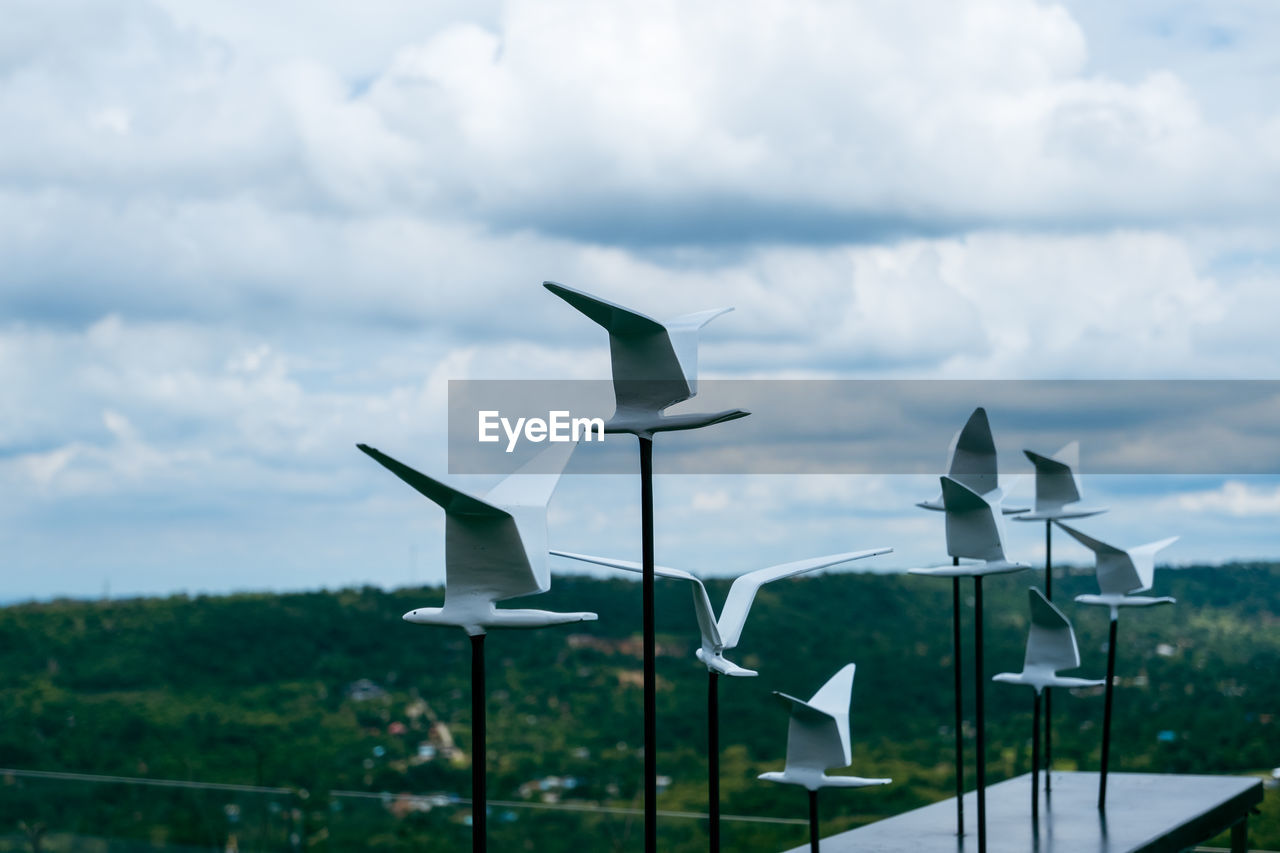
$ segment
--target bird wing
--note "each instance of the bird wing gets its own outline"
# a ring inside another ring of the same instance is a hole
[[[945,525],[948,556],[995,561],[1005,560],[1002,533],[997,513],[983,496],[964,484],[948,476],[942,476],[941,482],[945,515]]]
[[[987,414],[984,408],[978,407],[973,412],[957,437],[948,468],[948,476],[962,483],[979,494],[984,494],[997,488],[998,482],[996,450]]]
[[[1082,544],[1092,550],[1097,554],[1125,554],[1124,550],[1098,540],[1072,527],[1061,522],[1056,522],[1058,526]]]
[[[617,407],[656,411],[689,398],[693,393],[673,344],[667,326],[643,314],[572,288],[548,281],[543,283],[545,287],[606,329],[609,334],[613,381]]]
[[[778,565],[745,573],[734,580],[732,584],[719,618],[718,625],[725,649],[731,649],[737,646],[748,614],[758,590],[763,584],[841,563],[891,552],[892,548],[878,548],[812,558]]]
[[[511,518],[509,513],[483,500],[474,497],[421,473],[372,447],[364,444],[357,444],[358,449],[378,462],[416,490],[439,505],[449,514],[500,517]]]
[[[1025,671],[1040,666],[1046,666],[1055,672],[1061,669],[1071,669],[1080,666],[1080,658],[1075,636],[1069,621],[1061,611],[1056,607],[1037,589],[1033,587],[1028,590],[1031,620],[1024,665]]]
[[[1155,558],[1156,553],[1177,541],[1181,537],[1176,536],[1132,548],[1128,551],[1141,584],[1139,588],[1129,591],[1134,592],[1148,590],[1153,586],[1154,580]]]
[[[697,364],[699,333],[702,327],[716,317],[733,310],[730,306],[683,315],[667,322],[666,326],[672,346],[692,396],[697,394]]]
[[[666,328],[662,323],[646,315],[576,289],[551,281],[544,281],[544,287],[564,300],[603,327],[611,334],[633,335],[665,332]]]
[[[450,515],[446,517],[445,537],[446,601],[454,597],[481,598],[493,602],[546,591],[549,585],[542,583],[529,559],[526,543],[514,518],[499,518]]]
[[[787,740],[786,765],[787,769],[800,768],[824,771],[829,768],[847,766],[851,760],[851,753],[846,750],[837,718],[798,699],[782,693],[774,693],[789,704],[791,712]]]
[[[549,589],[551,581],[547,553],[547,505],[576,446],[572,441],[549,445],[516,471],[502,480],[485,495],[485,500],[509,512],[514,519],[517,532],[525,554],[525,564],[531,576],[532,591],[543,592]],[[516,588],[525,589],[529,584],[522,578]],[[502,598],[526,594],[528,592],[515,592]]]
[[[670,578],[685,580],[693,583],[693,602],[698,623],[703,639],[717,649],[724,648],[709,597],[701,580],[689,572],[679,569],[655,566],[654,571],[655,575]],[[563,557],[619,569],[635,573],[643,573],[643,567],[640,563],[580,554],[552,549],[549,553]]]
[[[787,765],[821,769],[849,766],[852,757],[849,730],[849,709],[856,664],[846,665],[828,680],[807,702],[781,693],[776,694],[789,703],[791,708],[791,721],[788,734]]]
[[[1061,459],[1065,456],[1078,456],[1078,443],[1072,442],[1052,457],[1045,456],[1029,450],[1023,450],[1025,454],[1035,467],[1036,511],[1042,511],[1059,508],[1068,503],[1072,503],[1080,500],[1080,494],[1077,480],[1070,464]]]
[[[545,591],[536,574],[515,516],[511,512],[458,490],[419,472],[371,447],[362,444],[357,446],[416,490],[441,506],[446,512],[445,541],[446,601],[452,597],[478,597],[494,601]]]
[[[1100,591],[1104,594],[1120,595],[1146,588],[1129,552],[1123,549],[1107,544],[1061,522],[1055,522],[1062,529],[1082,544],[1094,551],[1096,559],[1095,572]]]
[[[506,477],[486,493],[485,500],[493,505],[509,509],[513,507],[545,507],[558,483],[562,473],[577,446],[575,442],[558,442],[549,445],[517,470]]]

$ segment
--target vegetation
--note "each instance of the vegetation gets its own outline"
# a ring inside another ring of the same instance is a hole
[[[26,604],[0,610],[0,768],[259,786],[264,792],[154,787],[0,773],[0,850],[74,849],[226,849],[232,836],[241,850],[455,850],[466,848],[468,809],[449,800],[469,793],[469,645],[463,632],[405,624],[402,612],[441,600],[440,589],[336,592]],[[807,696],[843,663],[858,662],[853,709],[854,773],[894,777],[888,788],[834,793],[823,800],[825,834],[948,797],[952,788],[950,584],[917,577],[830,573],[763,588],[736,660],[761,671],[759,679],[721,679],[723,810],[727,814],[804,818],[804,792],[756,781],[755,774],[782,766],[787,711],[769,697],[772,689]],[[1179,605],[1127,613],[1121,626],[1113,762],[1116,771],[1258,774],[1280,763],[1280,566],[1255,564],[1159,572],[1157,590],[1178,597]],[[639,643],[640,595],[635,582],[568,576],[536,603],[551,609],[593,609],[601,621],[534,632],[495,632],[488,637],[490,798],[514,803],[638,805],[642,758]],[[660,809],[705,811],[705,669],[692,657],[697,632],[685,584],[658,582],[659,773],[670,778]],[[494,850],[635,850],[642,830],[635,815],[494,806],[489,817]],[[995,781],[1027,770],[1030,698],[1026,690],[991,683],[987,691],[989,775]],[[1039,576],[1027,573],[987,581],[987,669],[1020,669],[1027,619],[1025,587]],[[1057,767],[1097,768],[1102,700],[1086,693],[1054,700]],[[725,849],[782,849],[805,840],[803,825],[726,822]],[[1100,676],[1105,666],[1106,612],[1066,604],[1079,636],[1085,675]],[[704,850],[706,828],[699,820],[662,819],[663,850]],[[1280,811],[1270,790],[1262,814],[1250,823],[1254,845],[1280,849]],[[1059,602],[1092,588],[1089,575],[1064,573],[1054,581]],[[713,599],[723,599],[727,584],[709,583]]]

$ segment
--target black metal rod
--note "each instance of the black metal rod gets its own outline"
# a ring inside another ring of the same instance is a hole
[[[644,768],[644,820],[646,853],[657,853],[656,697],[654,574],[654,519],[653,496],[652,439],[638,436],[640,455],[642,532],[643,666]]]
[[[1036,690],[1033,708],[1033,730],[1031,763],[1032,767],[1031,802],[1031,810],[1033,823],[1038,821],[1040,749],[1041,694]]]
[[[484,646],[485,634],[471,635],[472,666],[472,853],[484,853],[487,845],[486,829],[487,802],[486,779],[487,752],[486,735],[486,700]]]
[[[1046,558],[1045,581],[1045,595],[1048,600],[1052,602],[1052,583],[1051,540],[1052,522],[1046,519],[1045,526],[1045,542]]]
[[[709,848],[714,853],[720,850],[720,800],[719,743],[718,672],[708,671],[708,773],[709,815]]]
[[[1045,687],[1044,692],[1044,757],[1045,779],[1044,783],[1046,795],[1051,792],[1052,746],[1052,713],[1051,688]],[[1046,552],[1045,571],[1045,592],[1047,600],[1052,601],[1052,580],[1051,537],[1052,523],[1049,519],[1045,521],[1045,548]]]
[[[1109,765],[1109,753],[1115,674],[1118,617],[1113,614],[1110,624],[1109,634],[1107,672],[1106,679],[1101,764],[1098,803],[1099,810],[1105,810],[1106,804],[1107,780]]]
[[[819,825],[817,799],[817,790],[808,790],[810,833],[810,850],[814,853],[818,853],[819,849]]]
[[[964,788],[963,757],[964,751],[962,687],[960,585],[960,577],[956,575],[953,579],[953,654],[954,700],[955,760],[956,794],[956,835],[964,836],[964,806],[963,802]],[[958,565],[959,557],[953,559],[953,565]]]
[[[984,684],[983,607],[982,575],[974,575],[975,660],[974,667],[975,706],[976,725],[975,766],[976,781],[978,853],[986,853],[985,762],[985,733]]]

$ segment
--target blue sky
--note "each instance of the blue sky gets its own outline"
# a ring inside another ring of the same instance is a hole
[[[1271,2],[790,2],[284,2],[268,4],[182,0],[47,3],[18,0],[0,37],[0,375],[6,392],[0,422],[0,524],[8,566],[0,598],[269,589],[440,581],[442,552],[440,514],[372,464],[352,446],[367,441],[429,472],[446,470],[446,390],[450,378],[607,378],[607,348],[599,330],[540,288],[551,278],[662,317],[728,304],[737,310],[707,326],[700,358],[703,376],[734,378],[1112,379],[1278,378],[1280,297],[1280,60],[1280,10]],[[659,559],[712,572],[832,550],[895,545],[884,568],[935,562],[942,546],[939,520],[910,505],[937,492],[930,476],[666,477],[659,486]],[[1280,481],[1273,477],[1097,477],[1085,481],[1093,500],[1114,507],[1089,529],[1127,545],[1180,532],[1171,562],[1280,556]],[[636,554],[634,482],[582,476],[565,482],[553,505],[551,542],[568,549]],[[1013,529],[1016,557],[1039,560],[1040,533]]]

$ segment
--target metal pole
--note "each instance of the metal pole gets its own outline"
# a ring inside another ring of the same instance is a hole
[[[956,575],[953,579],[953,663],[954,685],[954,708],[956,795],[956,835],[964,836],[964,827],[963,728],[961,644],[960,578]],[[958,565],[959,557],[953,559],[953,565]]]
[[[1036,690],[1033,708],[1033,731],[1031,763],[1032,767],[1031,804],[1031,811],[1033,823],[1038,822],[1039,780],[1040,754],[1040,734],[1041,696],[1040,692]]]
[[[1103,735],[1098,803],[1099,810],[1105,811],[1106,803],[1107,781],[1113,700],[1117,636],[1118,614],[1113,611],[1110,623],[1104,713]]]
[[[715,853],[720,850],[720,802],[719,753],[718,672],[708,670],[708,780],[709,802],[709,849]]]
[[[486,782],[487,747],[486,742],[486,700],[484,650],[485,633],[471,636],[472,664],[472,817],[473,853],[484,853],[487,845],[486,830],[487,799]]]
[[[652,457],[653,443],[651,438],[638,437],[640,454],[642,531],[643,669],[644,761],[644,820],[646,853],[657,853],[656,698],[654,575],[654,526]]]
[[[985,764],[985,724],[984,691],[983,606],[982,575],[974,575],[975,603],[975,666],[974,670],[976,733],[976,781],[978,834],[978,853],[986,853]]]
[[[809,808],[810,834],[810,849],[812,853],[818,853],[819,849],[819,826],[817,800],[817,790],[808,790]]]
[[[1051,545],[1051,538],[1052,522],[1046,519],[1045,526],[1045,539],[1046,559],[1045,582],[1045,596],[1051,603],[1052,599]]]
[[[1051,688],[1045,687],[1044,692],[1044,743],[1045,791],[1047,796],[1051,791],[1052,747],[1052,713]],[[1045,547],[1046,551],[1045,588],[1046,599],[1052,602],[1052,581],[1051,536],[1052,522],[1046,519],[1045,526]]]

